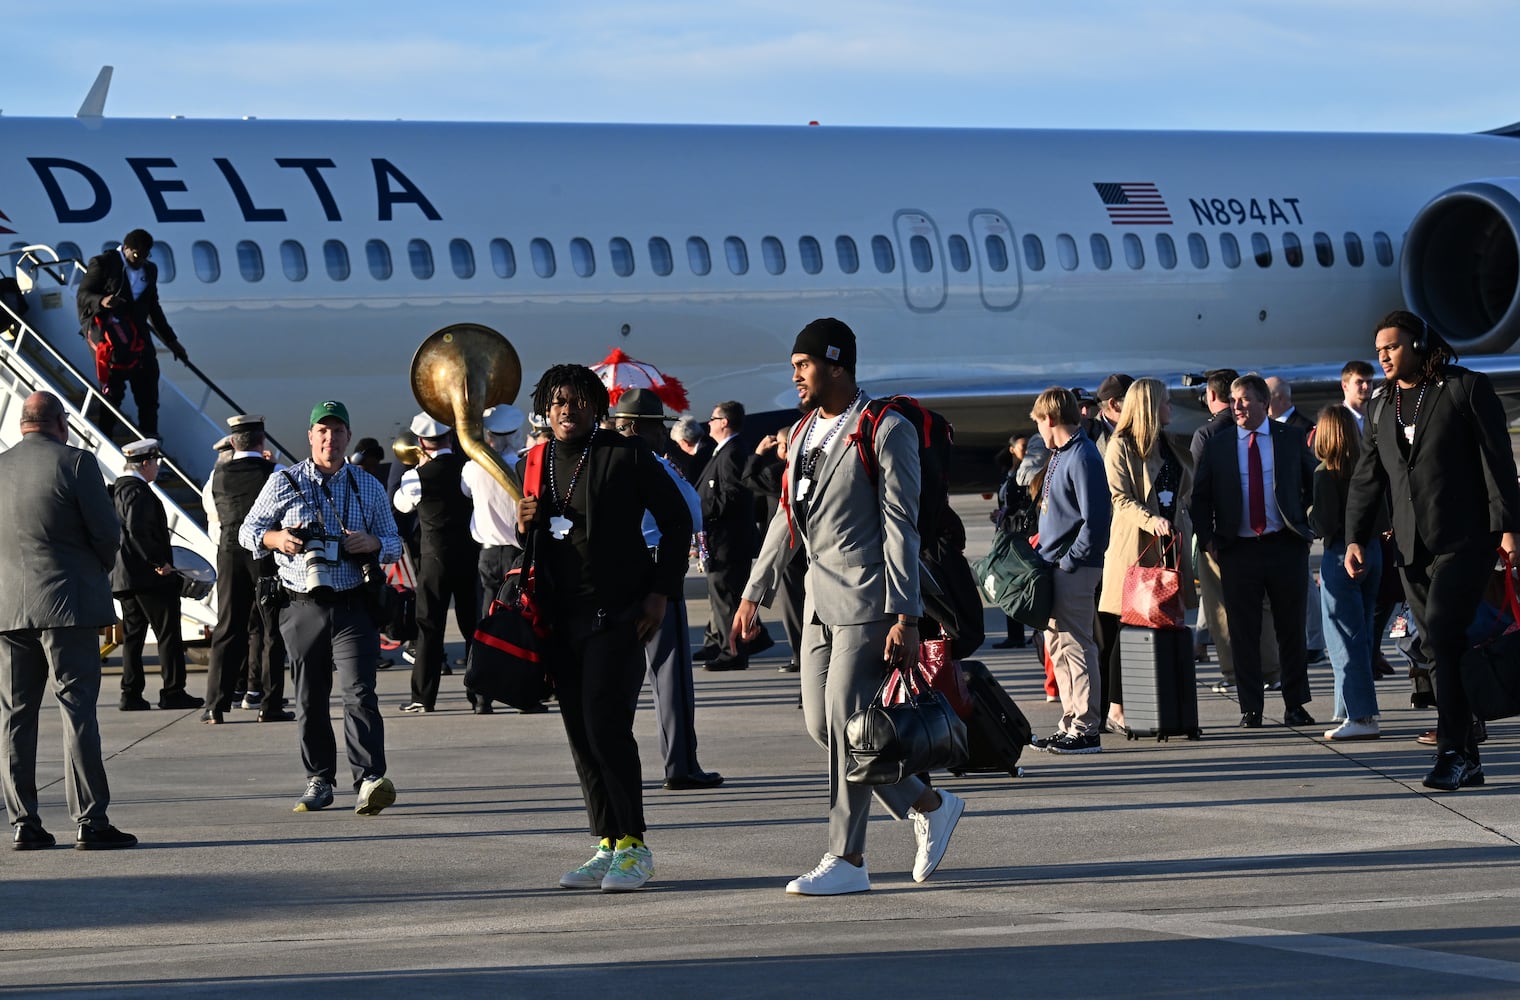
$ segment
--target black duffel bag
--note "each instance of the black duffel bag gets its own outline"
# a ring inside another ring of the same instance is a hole
[[[1461,679],[1472,712],[1479,720],[1490,721],[1520,715],[1520,601],[1516,595],[1513,566],[1507,553],[1502,548],[1498,551],[1503,577],[1503,606],[1488,608],[1492,621],[1486,622],[1488,637],[1465,651],[1460,662]]]
[[[542,704],[554,691],[546,650],[549,631],[548,623],[534,599],[532,577],[532,536],[520,567],[509,572],[487,613],[478,623],[469,652],[463,685],[478,696],[504,703],[523,712],[540,711]]]
[[[882,704],[889,678],[885,678],[868,706],[850,716],[845,727],[847,748],[852,763],[846,777],[850,783],[866,785],[893,784],[917,773],[959,767],[967,760],[967,734],[965,726],[942,693],[932,688],[915,661],[907,672],[914,689],[906,701],[891,705]]]

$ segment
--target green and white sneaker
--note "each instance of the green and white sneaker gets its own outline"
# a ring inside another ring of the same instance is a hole
[[[608,893],[632,891],[643,887],[654,875],[653,853],[645,845],[618,849],[615,853],[609,869],[600,884],[602,891]]]
[[[602,887],[604,878],[613,865],[615,852],[611,847],[599,845],[593,857],[576,869],[563,875],[559,881],[560,887],[572,889],[598,889]]]

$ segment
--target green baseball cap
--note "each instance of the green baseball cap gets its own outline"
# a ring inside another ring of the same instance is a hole
[[[336,418],[340,420],[347,426],[351,426],[348,410],[342,402],[330,400],[318,403],[312,410],[310,418],[309,426],[314,426],[327,418]]]

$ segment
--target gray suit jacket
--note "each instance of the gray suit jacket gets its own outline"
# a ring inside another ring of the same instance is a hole
[[[121,539],[120,525],[96,460],[91,454],[59,443],[41,433],[29,433],[19,443],[0,455],[0,620],[0,631],[70,627],[100,627],[116,622],[108,578]]]
[[[918,514],[920,487],[918,447],[913,427],[895,413],[885,415],[874,438],[880,472],[873,485],[852,438],[864,406],[859,402],[846,413],[841,431],[827,456],[820,461],[806,504],[806,518],[794,519],[784,504],[772,519],[743,596],[768,607],[792,553],[789,541],[794,529],[805,545],[809,560],[806,582],[807,601],[820,623],[831,626],[863,624],[897,614],[920,615]],[[794,498],[805,437],[800,432],[813,417],[812,413],[793,427],[786,474],[787,498]]]

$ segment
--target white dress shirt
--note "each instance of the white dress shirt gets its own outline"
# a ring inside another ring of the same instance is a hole
[[[474,501],[470,527],[472,538],[483,546],[489,547],[509,545],[521,548],[517,532],[517,504],[484,466],[472,460],[463,467],[461,482],[462,492]],[[520,460],[510,449],[502,457],[508,468],[515,468]],[[404,475],[402,485],[403,490],[407,481]]]
[[[1269,425],[1266,420],[1257,429],[1257,447],[1260,454],[1262,468],[1266,519],[1265,533],[1270,533],[1284,529],[1284,522],[1275,496],[1274,453]],[[1250,523],[1250,501],[1248,448],[1251,431],[1237,425],[1237,452],[1242,502],[1242,515],[1238,533],[1240,537],[1253,538],[1257,536]]]

